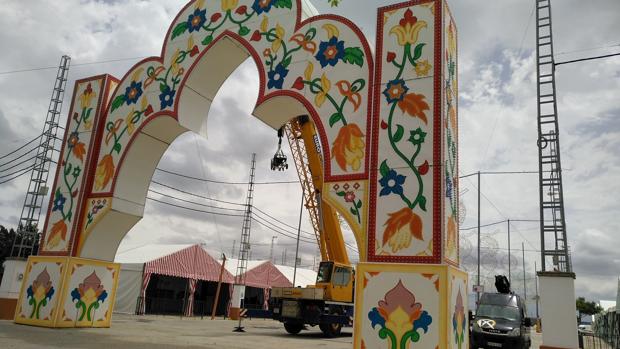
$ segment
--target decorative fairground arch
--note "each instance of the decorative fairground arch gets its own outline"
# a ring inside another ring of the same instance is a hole
[[[351,225],[361,254],[356,276],[355,348],[405,348],[411,345],[427,348],[467,347],[467,275],[458,269],[458,251],[456,26],[444,0],[416,0],[379,9],[375,57],[360,29],[346,18],[332,15],[312,16],[307,0],[195,0],[184,6],[168,29],[160,57],[150,57],[136,64],[121,80],[105,74],[76,81],[62,150],[46,220],[40,254],[29,258],[15,316],[15,322],[50,327],[109,327],[120,267],[112,262],[119,244],[129,229],[142,218],[150,179],[163,153],[177,136],[187,131],[198,132],[205,123],[212,100],[227,77],[249,56],[257,64],[260,82],[259,96],[253,114],[275,130],[297,115],[310,115],[321,138],[324,165],[324,197]]]

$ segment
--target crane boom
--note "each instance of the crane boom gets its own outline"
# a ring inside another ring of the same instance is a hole
[[[339,221],[336,211],[322,199],[323,175],[322,158],[317,134],[314,124],[310,121],[308,116],[300,116],[290,121],[285,127],[292,154],[300,180],[304,197],[305,205],[308,210],[310,218],[321,253],[322,261],[332,261],[345,264],[350,264]]]

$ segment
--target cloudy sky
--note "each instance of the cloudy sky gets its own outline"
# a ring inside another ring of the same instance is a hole
[[[146,1],[126,0],[102,1],[74,0],[52,1],[30,0],[25,8],[22,1],[3,0],[0,9],[0,41],[4,47],[0,60],[0,157],[23,144],[41,132],[60,56],[66,53],[73,58],[64,110],[66,114],[74,80],[104,72],[120,77],[142,57],[159,54],[167,28],[185,0],[160,0]],[[460,134],[460,175],[481,171],[537,171],[536,99],[533,1],[515,0],[489,1],[450,1],[459,32]],[[576,294],[593,300],[615,299],[616,279],[620,273],[618,206],[620,169],[620,57],[558,66],[556,71],[568,237],[576,276]],[[273,173],[268,166],[277,144],[276,132],[250,116],[258,93],[258,80],[254,62],[243,63],[220,91],[209,114],[208,139],[192,134],[180,135],[162,159],[158,167],[199,178],[230,182],[247,182],[251,152],[257,152],[257,182],[296,181],[295,170]],[[481,223],[485,224],[511,219],[513,289],[523,292],[521,243],[525,245],[525,264],[528,295],[534,291],[534,262],[539,260],[540,241],[537,222],[517,222],[538,219],[538,183],[536,174],[482,175]],[[557,62],[620,51],[620,2],[613,0],[578,1],[569,0],[553,2],[554,39]],[[234,240],[239,241],[242,219],[184,210],[148,201],[144,219],[133,228],[121,245],[120,251],[150,243],[183,243],[204,242],[230,256]],[[296,234],[301,191],[298,183],[256,185],[255,199],[258,219],[279,232],[254,223],[252,231],[252,258],[269,258],[271,238],[276,235],[274,260],[292,264],[296,240],[286,236]],[[188,179],[157,171],[153,180],[181,190],[234,203],[243,203],[247,186],[222,184]],[[312,0],[320,13],[335,13],[351,18],[375,45],[375,11],[370,9],[399,1],[344,0],[339,8],[330,8],[326,0]],[[489,289],[494,271],[507,269],[506,223],[483,228],[482,259],[483,280]],[[477,224],[475,176],[461,181],[461,198],[466,213],[461,232],[464,267],[475,275],[476,239],[471,227]],[[0,185],[0,225],[16,226],[27,185],[27,176]],[[189,200],[236,210],[239,206],[207,201],[152,183],[151,190]],[[318,250],[314,244],[302,242],[300,246],[303,266],[312,266]],[[239,213],[183,203],[200,210]],[[312,231],[304,211],[302,230]],[[354,245],[352,234],[345,229],[346,239]],[[10,172],[0,165],[0,177]],[[354,249],[350,249],[352,261],[358,260]],[[150,197],[161,198],[156,192],[150,192]],[[61,126],[67,121],[63,113]],[[0,164],[12,158],[0,159]]]

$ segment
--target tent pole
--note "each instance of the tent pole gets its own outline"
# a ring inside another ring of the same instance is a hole
[[[226,259],[225,254],[222,254],[223,257],[218,282],[214,303],[212,309],[211,320],[214,320],[216,314],[217,306],[219,302],[219,298],[220,294],[223,275],[225,268]]]

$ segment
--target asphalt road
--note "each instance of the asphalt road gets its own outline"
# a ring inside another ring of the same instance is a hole
[[[246,333],[237,333],[232,331],[238,322],[227,320],[191,319],[176,317],[115,315],[110,329],[49,329],[15,324],[11,321],[0,321],[0,347],[25,349],[36,348],[110,348],[121,349],[125,348],[150,349],[177,348],[276,349],[305,348],[352,349],[352,328],[344,328],[342,336],[330,339],[324,338],[317,326],[294,336],[287,334],[280,323],[270,320],[244,320]],[[540,342],[540,334],[532,334],[533,349],[538,349]]]

